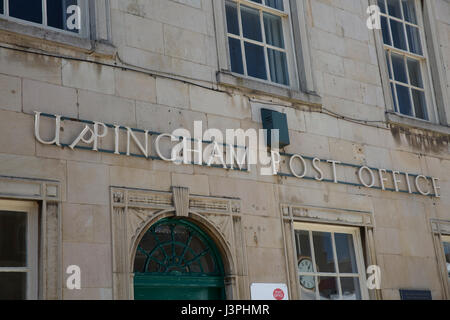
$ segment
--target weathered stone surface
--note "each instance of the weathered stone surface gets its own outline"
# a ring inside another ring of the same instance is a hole
[[[73,162],[69,161],[67,164],[68,201],[72,203],[85,204],[91,204],[106,205],[109,203],[108,176],[108,167],[103,165],[79,162]]]
[[[22,100],[21,83],[20,78],[7,76],[5,75],[0,75],[0,109],[14,111],[21,111],[22,107]]]
[[[187,109],[189,108],[189,88],[187,84],[177,81],[158,77],[156,80],[157,98],[157,104]]]
[[[79,117],[84,120],[99,121],[111,124],[118,124],[123,126],[136,127],[135,102],[132,100],[122,98],[111,95],[106,95],[84,90],[79,90]]]
[[[112,270],[110,266],[111,262],[111,244],[78,243],[70,242],[63,242],[63,270],[66,270],[69,265],[78,265],[82,271],[81,286],[83,288],[108,288],[112,287]]]
[[[114,70],[113,68],[92,63],[68,60],[64,60],[62,64],[62,84],[65,86],[94,91],[107,94],[115,94],[115,87]]]
[[[0,152],[2,153],[20,155],[34,155],[36,146],[34,135],[34,120],[32,116],[26,115],[20,113],[8,111],[0,111]]]
[[[121,97],[137,100],[151,102],[153,103],[156,102],[156,81],[154,77],[141,73],[116,69],[115,72],[115,76],[116,94]]]
[[[23,82],[23,112],[34,114],[34,111],[38,111],[46,113],[62,115],[75,118],[78,116],[77,95],[77,91],[72,88],[65,87],[49,84],[43,82],[24,79]]]
[[[61,60],[56,58],[48,57],[42,55],[28,54],[6,49],[0,49],[0,73],[7,75],[9,75],[31,79],[57,84],[61,84]]]

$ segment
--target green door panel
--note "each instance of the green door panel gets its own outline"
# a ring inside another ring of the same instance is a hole
[[[180,285],[168,286],[143,286],[135,283],[134,296],[135,300],[224,300],[223,288],[218,287],[184,286]]]

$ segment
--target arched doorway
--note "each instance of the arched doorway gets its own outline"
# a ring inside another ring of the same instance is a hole
[[[134,299],[139,300],[218,300],[225,299],[224,270],[222,260],[215,244],[209,236],[196,225],[186,220],[170,218],[166,218],[151,226],[142,238],[137,248],[134,264]]]

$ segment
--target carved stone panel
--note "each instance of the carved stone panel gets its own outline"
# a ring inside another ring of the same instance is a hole
[[[226,269],[228,282],[227,292],[232,293],[232,297],[239,297],[239,283],[237,275],[244,273],[241,267],[238,271],[237,265],[241,265],[244,251],[244,242],[235,242],[238,231],[240,239],[242,230],[236,230],[235,221],[240,221],[240,212],[241,204],[239,199],[193,196],[189,194],[189,189],[185,188],[174,187],[171,192],[138,190],[123,188],[111,188],[113,255],[113,299],[133,299],[133,264],[136,248],[142,236],[149,227],[161,219],[169,217],[180,217],[192,220],[206,229],[217,242],[227,263]]]

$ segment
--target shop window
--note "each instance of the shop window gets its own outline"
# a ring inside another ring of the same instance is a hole
[[[0,201],[0,300],[16,300],[37,299],[37,245],[38,241],[37,220],[37,205],[32,202]]]
[[[231,71],[237,74],[286,86],[290,86],[289,61],[289,57],[290,53],[288,49],[289,37],[288,38],[289,15],[288,4],[283,0],[255,0],[249,1],[245,0],[225,1],[226,12],[227,34]]]
[[[85,0],[0,0],[0,14],[13,21],[21,22],[46,28],[70,33],[85,37],[88,35],[88,20],[87,16],[88,8],[88,2]]]
[[[362,252],[362,247],[358,228],[295,223],[295,240],[297,256],[298,280],[300,284],[300,291],[301,299],[306,300],[359,300],[367,298],[367,292],[364,275],[365,271]]]
[[[377,0],[381,11],[381,19],[382,35],[388,70],[390,86],[395,109],[396,112],[408,116],[425,120],[431,120],[432,104],[432,96],[428,86],[432,84],[427,81],[428,77],[428,66],[423,26],[419,2],[415,0]]]

